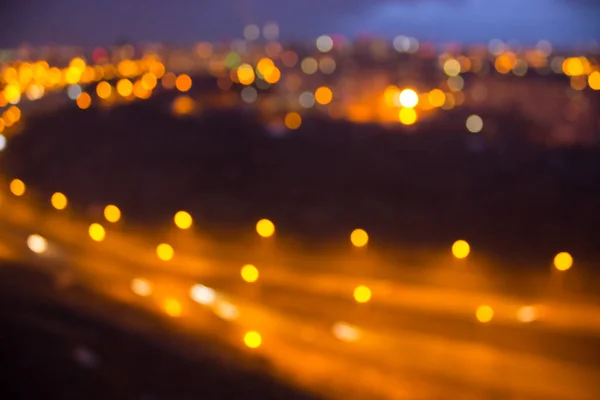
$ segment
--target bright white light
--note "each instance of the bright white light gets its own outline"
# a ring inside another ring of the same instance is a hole
[[[393,42],[393,46],[395,50],[401,53],[407,52],[410,47],[410,40],[409,38],[405,36],[399,35],[394,38]]]
[[[310,108],[314,106],[315,102],[315,97],[313,93],[311,92],[303,92],[299,97],[299,102],[302,107],[306,108]]]
[[[68,86],[67,91],[68,96],[71,100],[75,100],[78,98],[82,91],[81,86],[80,86],[77,84],[72,84]]]
[[[195,301],[200,304],[207,305],[213,304],[216,298],[216,295],[214,290],[210,288],[200,284],[195,284],[197,285],[192,286],[190,290],[190,297]]]
[[[517,316],[518,320],[524,323],[529,323],[535,321],[537,318],[537,310],[535,307],[531,306],[522,306],[517,312]]]
[[[0,134],[0,151],[4,150],[6,146],[7,140],[6,142],[6,137],[4,135]]]
[[[253,41],[258,39],[260,35],[260,29],[257,25],[251,24],[253,25],[247,25],[244,29],[243,35],[246,40]]]
[[[328,52],[332,49],[334,44],[333,40],[330,36],[326,35],[321,35],[323,36],[318,37],[316,41],[316,45],[317,49],[321,52]]]
[[[405,89],[399,94],[399,98],[398,98],[401,106],[407,108],[413,108],[418,104],[419,100],[418,94],[413,90],[411,89]]]
[[[136,278],[131,281],[131,285],[130,285],[132,292],[133,292],[138,295],[144,297],[146,297],[152,294],[152,287],[150,283],[146,280],[144,279]]]
[[[360,332],[358,328],[343,322],[338,322],[333,325],[332,330],[333,335],[340,340],[346,342],[350,343],[351,342],[355,342],[360,339]]]
[[[214,311],[219,317],[225,320],[229,321],[233,321],[239,317],[239,311],[237,307],[231,303],[224,301],[220,301],[215,304]]]
[[[466,122],[466,126],[469,131],[473,133],[478,133],[479,131],[480,133],[483,128],[483,121],[481,117],[477,115],[472,115],[467,118]]]
[[[48,244],[46,239],[41,236],[37,234],[33,234],[28,237],[27,241],[27,245],[30,250],[35,253],[39,254],[43,253],[47,250]]]

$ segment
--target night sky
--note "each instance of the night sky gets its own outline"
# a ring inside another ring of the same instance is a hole
[[[600,1],[591,0],[303,0],[92,0],[5,0],[0,27],[0,46],[11,47],[24,43],[35,44],[53,43],[87,45],[106,45],[122,39],[133,41],[157,41],[177,43],[190,43],[205,39],[212,40],[242,36],[243,27],[251,23],[262,24],[269,21],[277,21],[281,27],[281,36],[285,39],[309,39],[324,33],[340,33],[351,37],[360,34],[373,34],[389,36],[405,34],[440,43],[452,41],[468,42],[486,42],[493,38],[508,40],[515,39],[524,43],[534,43],[541,39],[547,39],[558,45],[580,45],[600,40]]]

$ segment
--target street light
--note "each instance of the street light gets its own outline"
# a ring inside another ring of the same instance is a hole
[[[168,244],[164,243],[162,243],[158,245],[156,249],[156,253],[159,259],[163,261],[168,261],[172,259],[174,255],[174,252],[173,247]]]
[[[257,268],[253,265],[249,264],[247,264],[242,267],[241,272],[240,272],[243,280],[249,283],[253,283],[257,281],[259,277],[259,272]]]
[[[559,252],[554,258],[554,265],[557,270],[561,271],[565,271],[571,268],[573,264],[573,257],[567,252]]]
[[[463,259],[467,257],[470,253],[470,246],[468,242],[464,240],[458,240],[452,244],[452,253],[455,257],[459,259]]]
[[[257,222],[256,227],[256,231],[261,237],[266,238],[273,236],[275,232],[275,226],[273,222],[268,219],[262,219]]]
[[[119,221],[121,217],[121,212],[119,208],[117,206],[113,205],[107,205],[104,210],[104,214],[105,218],[108,222],[115,223]]]
[[[192,226],[193,220],[191,216],[188,212],[184,211],[179,211],[175,214],[174,219],[175,225],[180,229],[184,230],[188,229]]]
[[[359,303],[366,303],[371,299],[372,293],[370,289],[366,286],[362,285],[355,287],[353,294],[355,300]]]

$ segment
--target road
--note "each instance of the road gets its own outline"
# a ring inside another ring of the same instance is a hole
[[[209,335],[234,348],[244,349],[244,331],[257,330],[263,339],[259,348],[246,350],[266,358],[274,365],[276,376],[333,398],[431,399],[436,398],[471,398],[594,399],[600,397],[600,309],[592,297],[546,296],[537,299],[535,321],[526,324],[518,320],[518,310],[528,304],[513,295],[476,289],[477,273],[463,275],[449,263],[438,267],[437,282],[444,269],[451,271],[447,285],[431,284],[430,273],[403,280],[401,271],[393,274],[385,263],[362,274],[350,263],[353,259],[363,265],[377,262],[377,254],[332,254],[294,254],[277,247],[276,236],[267,244],[250,240],[236,244],[213,243],[196,233],[167,230],[162,234],[174,245],[175,255],[169,262],[159,260],[155,253],[158,233],[105,224],[107,237],[101,242],[92,241],[87,232],[89,218],[41,206],[32,198],[11,196],[4,188],[0,213],[1,258],[23,260],[52,277],[58,286],[65,288],[77,284],[119,303],[161,315],[178,331]],[[48,250],[36,255],[27,248],[27,237],[35,232],[48,240]],[[240,276],[240,266],[254,261],[261,272],[257,283],[245,283]],[[190,290],[196,283],[214,289],[215,299],[207,298],[202,305],[190,297]],[[367,285],[374,295],[369,303],[359,305],[351,296],[356,285]],[[477,322],[475,311],[480,304],[489,304],[494,310],[493,319],[487,323]],[[135,295],[131,286],[134,279],[143,280],[152,288],[143,296]]]

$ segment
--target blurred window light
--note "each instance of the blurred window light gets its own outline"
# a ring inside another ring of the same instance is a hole
[[[443,91],[439,89],[434,89],[429,92],[428,96],[428,100],[430,104],[434,107],[441,107],[445,102],[445,95]]]
[[[39,99],[43,97],[45,93],[45,89],[44,86],[37,84],[32,84],[27,88],[26,93],[26,95],[29,100],[34,101]]]
[[[333,48],[334,43],[332,38],[330,36],[326,35],[322,35],[317,38],[316,42],[316,46],[319,51],[325,53],[331,51]]]
[[[51,203],[54,208],[58,210],[63,210],[67,207],[68,201],[67,197],[62,193],[60,192],[55,192],[51,197]]]
[[[96,92],[99,98],[104,99],[108,99],[110,96],[112,92],[112,88],[110,84],[106,81],[103,81],[99,82],[96,88]]]
[[[588,84],[590,88],[597,91],[600,90],[600,71],[593,71],[588,77]]]
[[[247,264],[242,267],[240,273],[243,280],[249,283],[253,283],[257,281],[259,277],[259,272],[257,268],[253,265],[251,264]]]
[[[476,133],[478,133],[482,131],[483,127],[483,121],[481,117],[477,115],[472,115],[467,118],[466,122],[466,126],[469,132]]]
[[[191,287],[190,292],[190,297],[196,302],[203,305],[210,305],[214,303],[216,299],[216,294],[214,290],[210,288],[200,284],[196,284]]]
[[[463,259],[467,257],[470,253],[470,246],[468,242],[464,240],[458,240],[453,243],[452,248],[452,253],[455,257],[459,259]]]
[[[32,234],[34,235],[30,235],[27,239],[27,245],[30,250],[35,253],[39,254],[43,253],[47,250],[48,246],[47,240],[43,237],[37,234]]]
[[[5,136],[1,134],[0,135],[0,151],[3,151],[6,147],[7,141]]]
[[[26,190],[26,186],[24,182],[22,180],[18,179],[14,179],[9,183],[9,188],[12,194],[16,196],[22,196],[25,194]]]
[[[335,337],[339,340],[349,343],[355,342],[359,340],[361,336],[360,330],[356,327],[351,325],[344,322],[336,322],[332,327],[332,332]]]
[[[410,40],[408,37],[401,35],[397,36],[393,39],[393,46],[396,51],[402,53],[407,52],[410,48]]]
[[[168,261],[172,259],[174,255],[174,252],[173,247],[168,244],[164,243],[157,245],[156,252],[157,256],[160,260],[164,261]]]
[[[484,323],[490,322],[492,320],[494,313],[493,309],[488,305],[482,305],[477,308],[476,313],[476,317],[479,322]]]
[[[150,296],[152,293],[152,286],[149,281],[141,278],[134,278],[130,284],[130,288],[133,293],[139,296],[144,297]]]

